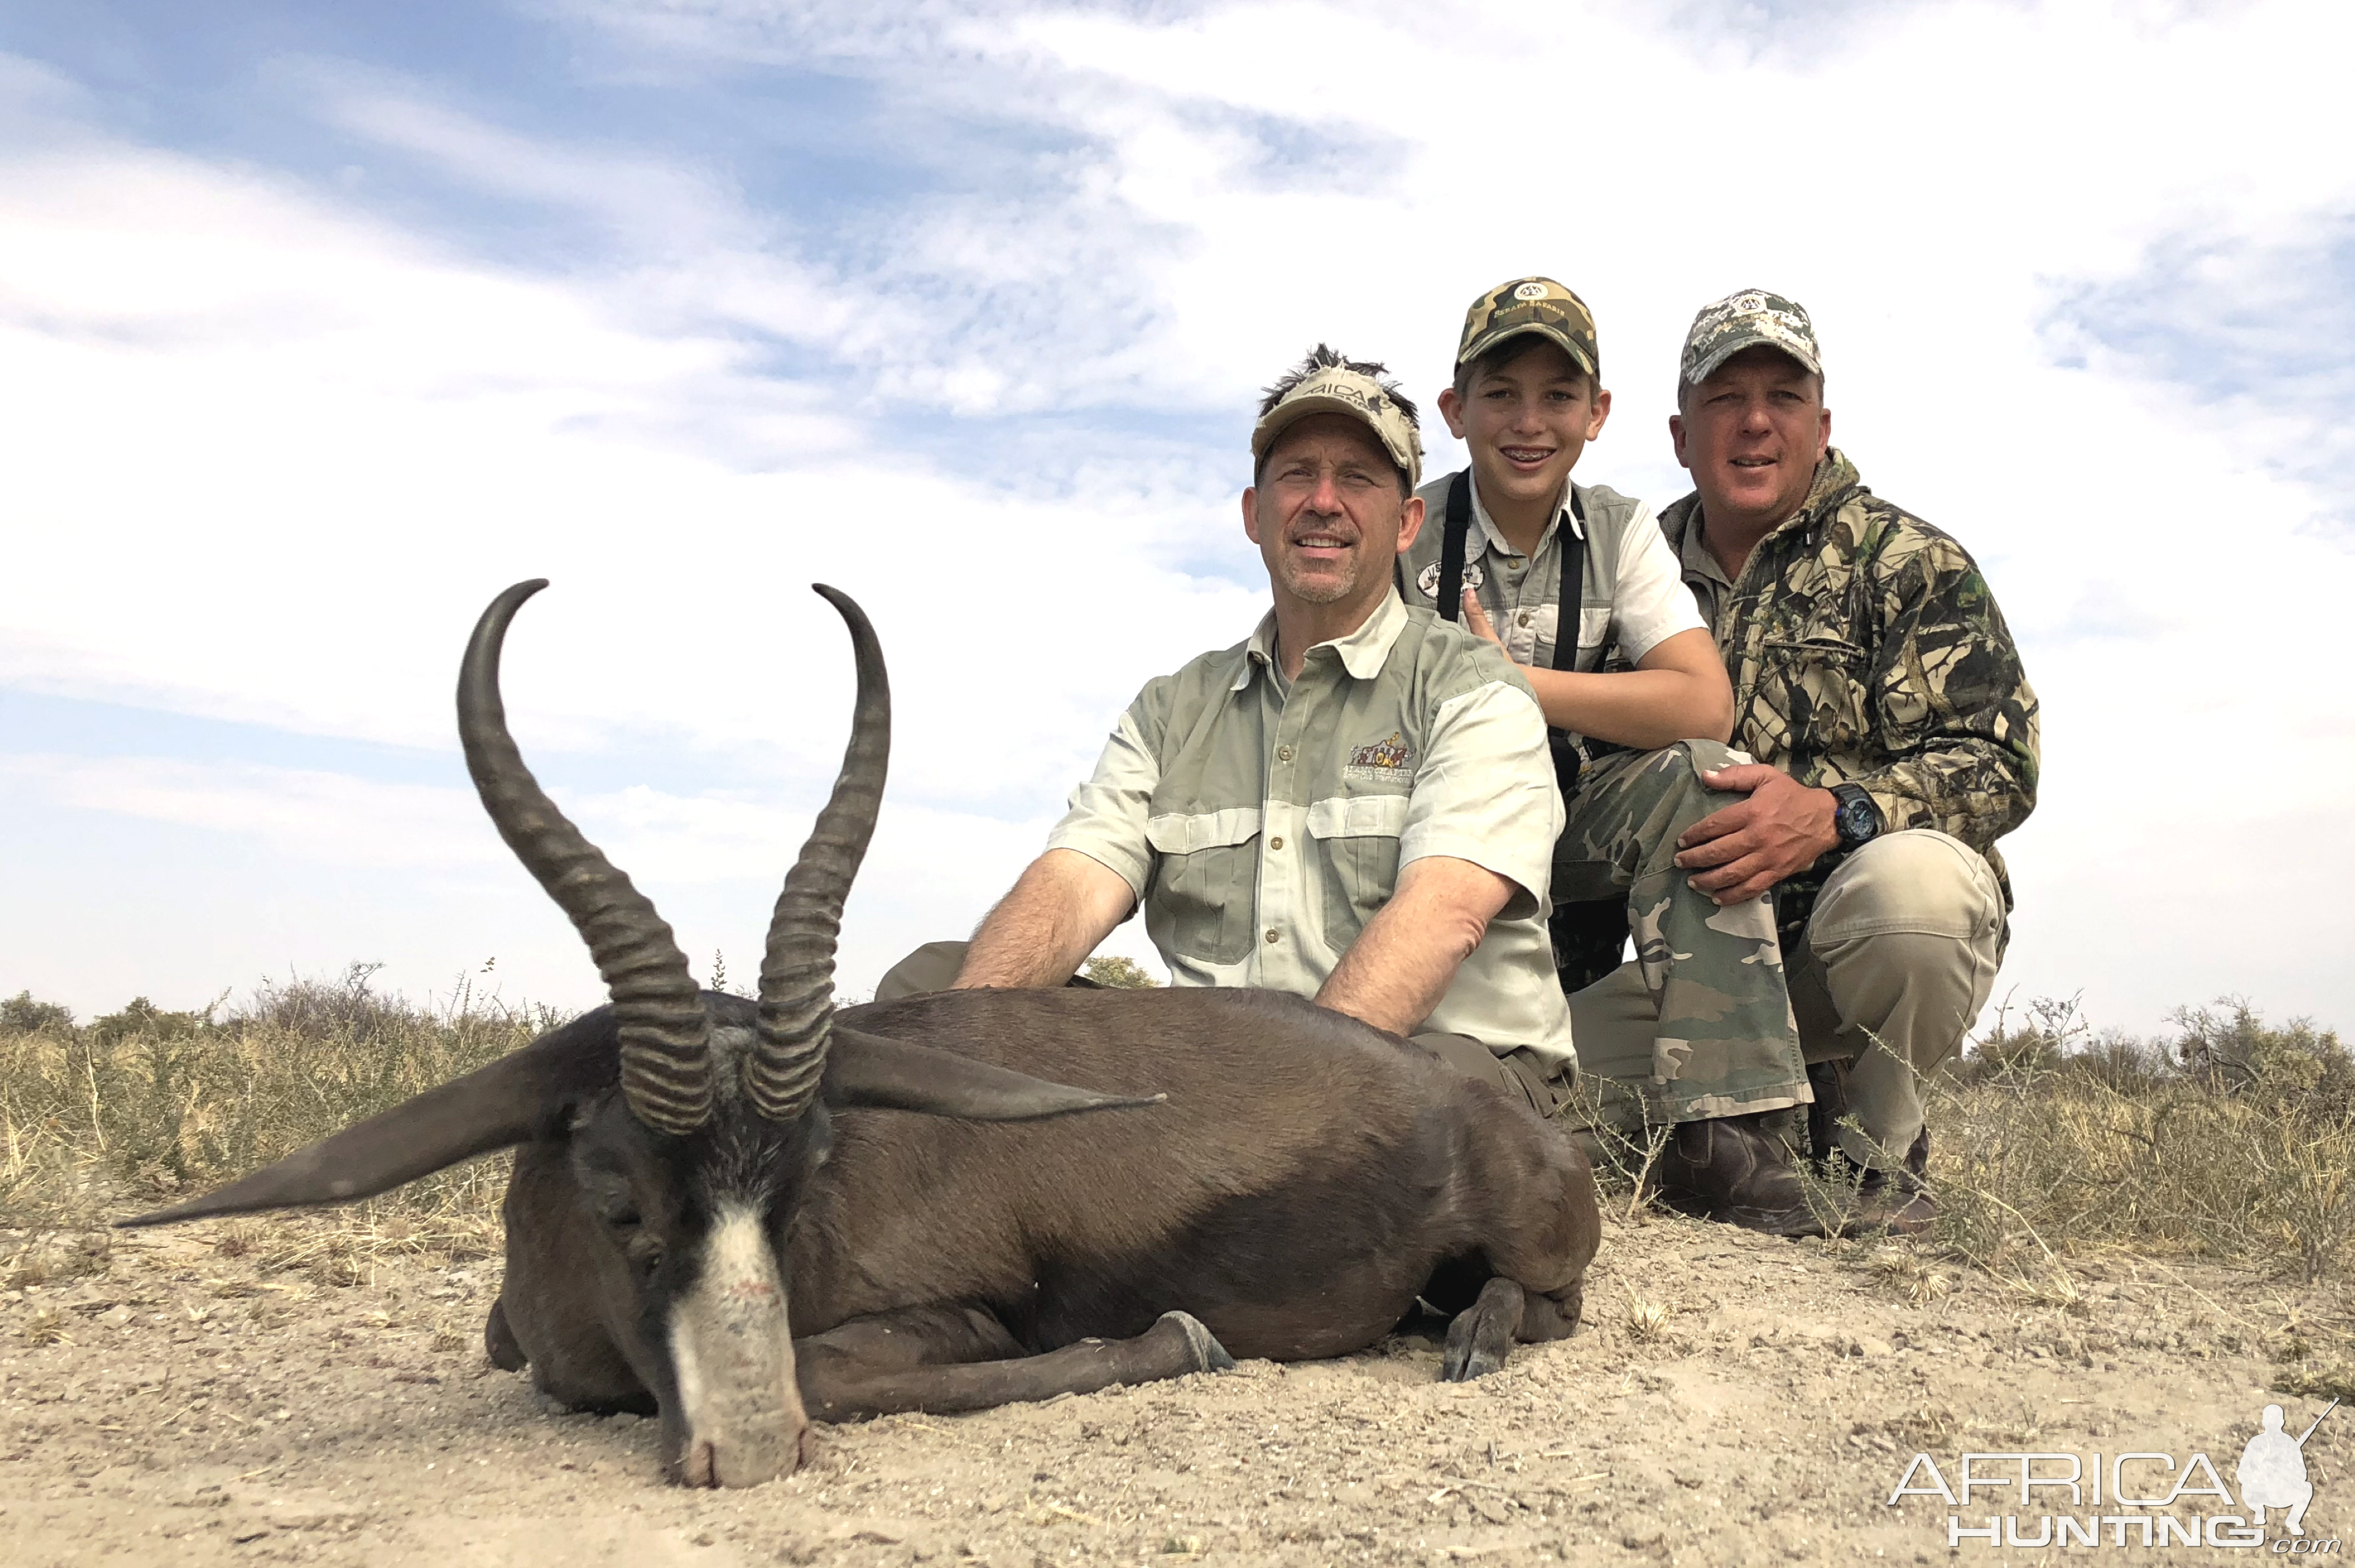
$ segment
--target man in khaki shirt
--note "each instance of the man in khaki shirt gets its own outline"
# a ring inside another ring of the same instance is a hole
[[[1461,1070],[1494,1082],[1542,1114],[1560,1107],[1574,1071],[1568,1008],[1552,973],[1545,920],[1550,863],[1563,818],[1539,708],[1526,681],[1497,646],[1400,600],[1391,565],[1423,524],[1416,413],[1373,365],[1348,361],[1321,346],[1269,392],[1252,437],[1255,482],[1241,494],[1244,527],[1267,563],[1274,605],[1248,640],[1150,683],[1127,710],[1046,848],[964,947],[935,943],[887,975],[878,999],[935,987],[1060,987],[1113,928],[1139,907],[1177,985],[1257,986],[1291,991],[1431,1046]]]

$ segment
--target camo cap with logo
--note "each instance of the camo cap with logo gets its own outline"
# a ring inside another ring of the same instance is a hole
[[[1753,288],[1730,295],[1703,308],[1693,321],[1682,352],[1680,372],[1683,383],[1695,386],[1709,377],[1732,355],[1747,348],[1763,344],[1781,350],[1818,377],[1823,374],[1818,345],[1807,312],[1788,297]]]
[[[1337,364],[1318,366],[1263,415],[1252,430],[1251,448],[1255,464],[1263,459],[1279,435],[1297,419],[1321,413],[1336,413],[1354,418],[1369,427],[1406,479],[1409,491],[1419,485],[1423,450],[1414,417],[1374,377]]]
[[[1509,281],[1482,294],[1468,310],[1455,360],[1458,371],[1508,339],[1525,334],[1539,334],[1561,345],[1588,376],[1599,376],[1599,351],[1593,317],[1580,297],[1559,282],[1540,276]]]

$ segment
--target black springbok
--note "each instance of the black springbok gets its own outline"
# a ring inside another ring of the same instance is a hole
[[[457,705],[468,767],[499,832],[586,938],[613,1001],[502,1059],[208,1196],[126,1223],[143,1224],[365,1198],[484,1152],[519,1145],[505,1203],[507,1272],[485,1331],[490,1358],[573,1408],[661,1414],[667,1474],[690,1485],[757,1485],[798,1464],[811,1417],[967,1409],[1228,1367],[1231,1353],[1288,1360],[1338,1355],[1375,1343],[1424,1295],[1455,1306],[1443,1374],[1469,1379],[1498,1367],[1511,1343],[1570,1334],[1600,1231],[1590,1169],[1577,1149],[1534,1116],[1401,1040],[1292,996],[1232,990],[959,991],[833,1012],[831,978],[840,913],[878,813],[890,742],[882,655],[866,617],[846,595],[820,586],[852,631],[859,686],[852,737],[836,788],[777,902],[755,1001],[698,990],[666,924],[540,791],[508,735],[496,678],[502,641],[532,581],[502,593],[478,623],[462,666]]]

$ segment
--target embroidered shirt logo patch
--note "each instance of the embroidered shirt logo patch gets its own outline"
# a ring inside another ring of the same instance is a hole
[[[1427,565],[1416,577],[1416,585],[1424,598],[1435,599],[1440,588],[1441,567],[1437,561]],[[1463,570],[1464,587],[1477,591],[1485,583],[1485,570],[1477,561],[1465,561]]]
[[[1406,771],[1412,763],[1412,751],[1401,734],[1393,732],[1387,739],[1359,747],[1351,753],[1348,767],[1351,771],[1364,769],[1397,775]]]

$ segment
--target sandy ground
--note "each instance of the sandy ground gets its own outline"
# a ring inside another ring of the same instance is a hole
[[[2299,1321],[2348,1309],[2341,1296],[2125,1257],[2077,1266],[2074,1288],[2029,1288],[1858,1249],[1774,1242],[1683,1219],[1641,1216],[1607,1230],[1583,1330],[1567,1343],[1518,1350],[1505,1372],[1470,1386],[1436,1384],[1436,1344],[1408,1336],[1344,1362],[1273,1366],[959,1417],[900,1417],[820,1431],[813,1467],[789,1480],[740,1493],[686,1493],[657,1482],[652,1423],[550,1414],[521,1378],[490,1369],[478,1345],[496,1261],[435,1266],[396,1258],[352,1270],[258,1267],[272,1249],[229,1257],[212,1225],[124,1235],[90,1274],[0,1293],[0,1562],[618,1564],[916,1563],[1031,1568],[1067,1563],[2008,1562],[2049,1557],[1967,1539],[1949,1552],[1946,1505],[1932,1497],[1885,1502],[1917,1450],[1947,1467],[1962,1451],[2208,1453],[2227,1481],[2265,1402],[2283,1403],[2296,1433],[2325,1401],[2266,1393]],[[2355,1412],[2341,1408],[2309,1442],[2310,1540],[2355,1537]],[[273,1245],[325,1232],[319,1219],[289,1219],[261,1232]],[[1982,1491],[1962,1523],[2021,1510]],[[2251,1553],[2175,1547],[2170,1561],[2249,1560]],[[2220,1499],[2186,1499],[2177,1514],[2227,1511]],[[2104,1539],[2095,1557],[2143,1555]]]

